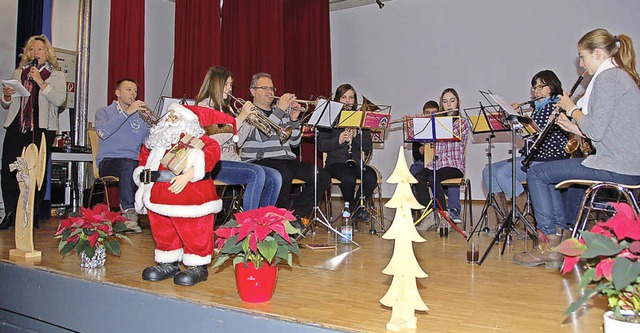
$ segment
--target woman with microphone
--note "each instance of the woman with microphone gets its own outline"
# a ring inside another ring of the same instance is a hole
[[[60,70],[54,50],[46,36],[42,35],[29,37],[22,51],[21,58],[18,68],[13,73],[12,78],[20,82],[31,95],[27,97],[12,97],[17,92],[7,85],[3,85],[3,95],[0,101],[2,108],[9,111],[4,124],[6,130],[5,139],[3,144],[2,167],[2,191],[5,209],[5,216],[0,224],[0,229],[5,229],[15,224],[15,215],[19,193],[19,188],[15,173],[9,171],[9,165],[16,161],[17,157],[21,156],[22,149],[32,143],[40,147],[41,137],[45,134],[47,153],[47,165],[50,158],[50,147],[58,129],[58,114],[64,109],[66,98],[66,81],[64,73]],[[42,198],[42,194],[46,193],[46,186],[43,186],[37,197],[34,207],[37,214]]]

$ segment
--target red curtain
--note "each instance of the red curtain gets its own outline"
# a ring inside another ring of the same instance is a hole
[[[286,86],[284,72],[285,57],[283,26],[283,0],[225,0],[222,13],[221,60],[221,65],[229,69],[234,75],[234,95],[244,98],[249,100],[249,84],[252,75],[259,72],[265,72],[270,74],[275,86],[278,90],[276,94],[281,94]]]
[[[116,97],[114,93],[116,82],[125,77],[132,78],[138,82],[138,100],[144,100],[144,77],[145,71],[144,66],[145,0],[111,0],[111,4],[109,38],[109,57],[108,64],[107,105]]]
[[[330,19],[329,15],[330,9],[329,1],[323,0],[284,0],[284,30],[285,90],[295,93],[301,99],[315,98],[322,96],[329,98],[332,92],[331,81],[331,60]]]
[[[203,79],[208,68],[214,65],[218,65],[220,61],[220,0],[176,0],[175,13],[175,34],[173,87],[172,91],[173,97],[183,97],[192,98],[197,95]]]

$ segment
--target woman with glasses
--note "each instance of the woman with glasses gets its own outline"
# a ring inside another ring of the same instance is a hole
[[[51,147],[59,124],[58,115],[63,109],[66,101],[66,82],[65,75],[60,69],[53,47],[45,35],[31,36],[23,48],[19,65],[12,75],[12,79],[19,81],[31,94],[27,97],[20,97],[12,96],[17,92],[8,85],[3,85],[3,95],[0,99],[2,108],[8,110],[4,125],[6,132],[3,147],[1,180],[5,211],[5,216],[0,224],[0,229],[5,229],[14,224],[20,190],[16,175],[9,167],[22,154],[22,150],[32,143],[40,147],[42,134],[44,133],[47,147]],[[38,212],[42,196],[46,191],[46,185],[38,193],[34,211]],[[47,149],[47,162],[50,158],[50,149]],[[35,224],[37,226],[37,217]]]
[[[511,159],[503,160],[492,164],[492,175],[490,180],[488,167],[483,168],[483,181],[485,188],[489,189],[489,180],[500,212],[498,215],[506,216],[510,209],[507,203],[507,198],[516,198],[517,207],[522,210],[526,204],[527,196],[521,183],[526,180],[526,172],[521,168],[523,159],[529,152],[526,145],[521,151],[522,156],[516,158],[516,182],[515,193],[512,193],[512,166]],[[544,128],[554,110],[554,103],[558,102],[563,91],[561,82],[553,71],[543,70],[534,75],[531,81],[531,90],[535,100],[534,105],[535,107],[531,114],[531,118],[539,128]],[[547,136],[541,143],[540,149],[536,152],[532,159],[532,164],[536,164],[556,160],[564,159],[569,157],[564,150],[569,134],[556,125],[553,126]],[[558,219],[563,219],[563,212],[560,208],[555,214]],[[517,102],[511,105],[519,112],[521,107]],[[552,194],[559,196],[559,191]]]
[[[356,191],[356,182],[361,176],[361,152],[370,153],[372,149],[372,142],[371,131],[366,129],[360,131],[356,128],[336,128],[318,131],[318,150],[326,153],[325,168],[333,178],[340,180],[339,186],[345,200],[348,204],[355,218],[367,222],[372,218],[366,210],[358,208],[361,191]],[[333,100],[344,104],[343,110],[356,110],[357,94],[354,87],[350,84],[343,84],[337,87]],[[362,174],[364,179],[362,190],[362,194],[366,199],[371,196],[377,184],[377,176],[375,170],[363,164]],[[358,229],[354,218],[354,230]]]
[[[592,77],[583,96],[575,104],[565,93],[556,104],[567,113],[558,116],[557,124],[567,131],[590,139],[596,149],[596,153],[585,158],[574,158],[534,165],[528,173],[528,184],[539,232],[543,235],[535,248],[528,252],[514,255],[515,264],[526,266],[544,265],[550,268],[559,267],[562,261],[562,255],[552,249],[561,242],[561,233],[557,229],[560,224],[566,224],[566,221],[559,221],[553,212],[564,205],[563,197],[554,196],[556,183],[571,179],[578,179],[613,182],[633,185],[640,183],[640,156],[637,149],[640,145],[640,137],[636,134],[640,125],[640,77],[637,72],[635,61],[636,57],[631,38],[626,35],[615,36],[604,29],[596,29],[585,34],[578,43],[578,54],[580,67],[584,68]],[[569,202],[570,206],[564,215],[573,217],[579,208],[582,198],[575,198]]]
[[[243,207],[244,211],[275,204],[281,187],[282,179],[279,172],[271,168],[241,161],[239,156],[237,143],[234,139],[233,126],[222,126],[215,125],[207,128],[207,133],[220,144],[221,156],[212,173],[213,179],[217,180],[229,185],[246,185],[243,200]],[[208,70],[196,99],[197,105],[219,110],[233,117],[234,115],[228,102],[232,90],[233,76],[227,69],[219,66],[213,66]],[[243,122],[252,112],[253,103],[246,101],[235,120],[238,133],[239,141],[244,141],[252,127]]]
[[[433,164],[433,160],[428,162],[425,168],[417,173],[415,177],[418,181],[416,188],[417,199],[422,205],[427,206],[430,200],[430,195],[427,187],[430,183],[432,191],[435,191],[437,201],[441,208],[449,207],[449,217],[456,223],[462,223],[459,213],[461,208],[459,187],[453,190],[448,191],[449,199],[449,205],[446,205],[444,190],[441,182],[448,179],[464,177],[466,156],[466,144],[468,136],[468,123],[464,117],[454,118],[453,125],[453,132],[457,135],[461,133],[460,140],[452,141],[441,141],[435,143],[435,147],[436,165]],[[439,116],[460,116],[460,101],[459,96],[456,90],[452,88],[447,88],[442,93],[440,97],[440,112],[447,111]],[[436,171],[434,181],[433,176],[434,167]]]

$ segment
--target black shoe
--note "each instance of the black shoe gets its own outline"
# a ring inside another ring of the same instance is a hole
[[[161,263],[156,266],[149,266],[143,270],[142,275],[143,280],[152,281],[154,282],[164,280],[168,278],[173,277],[180,271],[180,267],[178,262],[174,262],[172,263]]]
[[[15,226],[15,216],[14,212],[8,212],[4,217],[0,223],[0,230],[5,230],[11,227]]]
[[[358,210],[354,217],[355,218],[367,223],[371,220],[372,217],[371,216],[365,209],[361,209],[359,210]]]
[[[188,286],[193,286],[200,282],[206,281],[208,277],[207,265],[202,265],[200,266],[189,266],[188,270],[182,271],[174,276],[174,283],[179,285]]]

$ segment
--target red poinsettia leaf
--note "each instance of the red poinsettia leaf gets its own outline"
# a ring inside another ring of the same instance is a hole
[[[629,205],[625,203],[614,203],[613,205],[616,209],[617,213],[607,221],[606,225],[611,228],[619,240],[625,239],[640,240],[640,223],[635,217],[633,211]]]
[[[587,249],[586,245],[579,240],[575,238],[570,238],[563,242],[559,245],[552,250],[554,250],[559,252],[566,256],[579,257]]]
[[[640,241],[636,240],[637,241],[634,241],[630,244],[629,249],[630,252],[636,255],[640,255]]]
[[[590,232],[603,235],[609,238],[613,237],[612,236],[610,229],[605,222],[599,222],[591,228]]]
[[[113,230],[111,225],[109,224],[104,223],[99,225],[98,225],[96,229],[102,231],[108,235],[111,235]]]
[[[600,278],[604,277],[608,280],[611,280],[612,276],[612,271],[615,261],[613,258],[605,258],[600,261],[595,267],[596,271],[596,279],[600,279]]]
[[[99,238],[99,234],[98,232],[94,232],[94,233],[88,236],[89,245],[92,247],[94,247]]]
[[[229,238],[237,233],[237,228],[227,228],[219,227],[221,228],[217,228],[214,232],[216,236],[226,239]]]
[[[256,224],[254,232],[255,236],[256,237],[258,242],[261,242],[272,232],[271,225],[267,226],[267,225]]]
[[[562,269],[562,273],[563,275],[567,273],[572,271],[576,264],[580,261],[580,257],[565,256],[564,259],[564,265]]]
[[[255,253],[257,253],[258,248],[257,247],[257,242],[255,234],[253,234],[249,236],[249,248]]]

